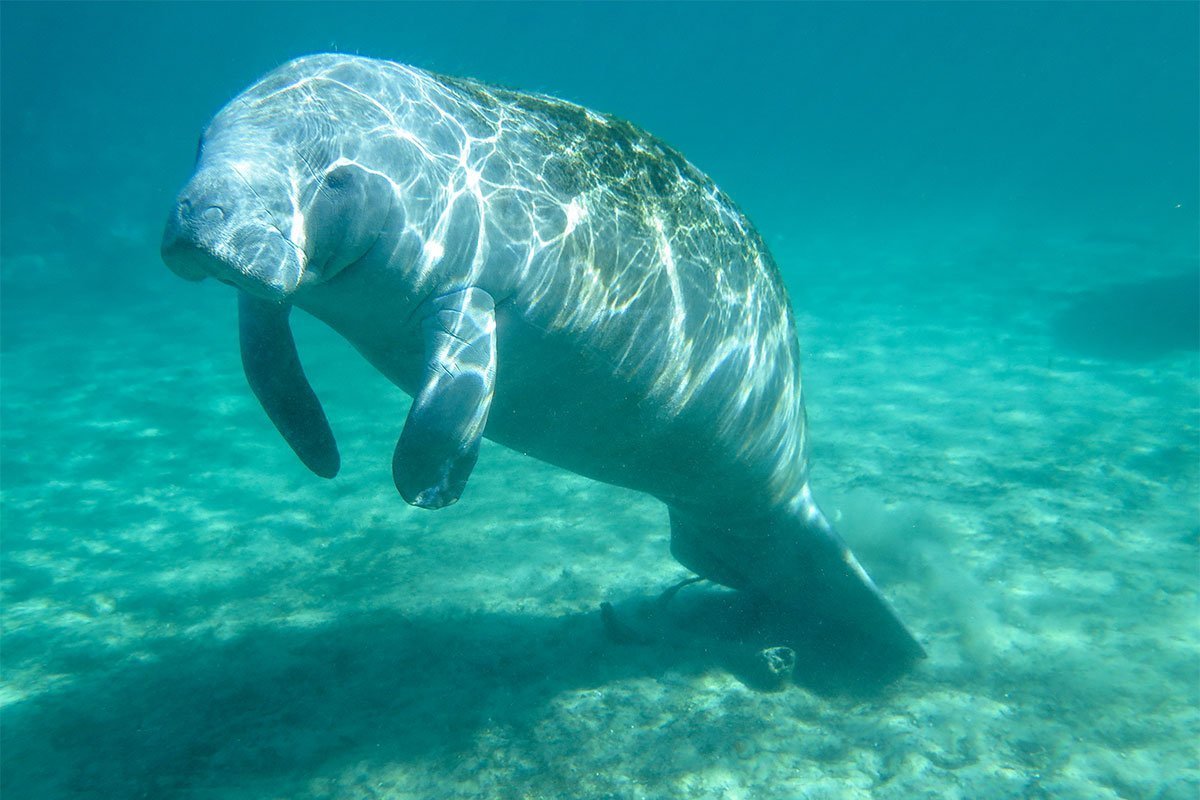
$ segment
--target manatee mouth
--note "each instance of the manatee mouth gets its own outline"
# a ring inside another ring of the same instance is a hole
[[[243,290],[257,297],[276,302],[283,302],[297,290],[305,278],[307,261],[304,251],[273,225],[257,223],[244,224],[232,229],[226,226],[189,224],[187,211],[181,208],[169,219],[164,235],[161,250],[163,260],[174,273],[188,280],[197,281],[210,277]],[[206,210],[207,221],[212,222],[216,215]]]
[[[235,284],[254,295],[267,299],[279,301],[291,296],[301,284],[305,276],[306,259],[302,250],[271,225],[264,233],[255,232],[249,241],[239,241],[240,237],[235,236],[232,248],[237,257],[231,262],[234,274],[220,277],[230,277]]]

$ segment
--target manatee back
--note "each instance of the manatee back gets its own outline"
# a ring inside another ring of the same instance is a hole
[[[553,339],[568,341],[588,359],[602,362],[617,385],[612,390],[641,397],[641,408],[654,409],[643,430],[646,436],[662,430],[676,458],[704,461],[707,473],[724,472],[708,485],[768,487],[771,504],[787,501],[800,489],[806,477],[805,424],[794,319],[778,268],[757,231],[733,201],[677,151],[633,124],[560,100],[446,78],[470,106],[501,120],[476,167],[487,193],[483,214],[485,275],[514,276],[506,286],[528,324]]]

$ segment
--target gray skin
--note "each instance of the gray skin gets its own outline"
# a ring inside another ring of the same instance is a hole
[[[555,98],[515,92],[379,60],[330,54],[299,58],[272,72],[221,110],[203,134],[198,161],[168,220],[161,252],[170,269],[190,281],[212,276],[238,288],[242,356],[249,383],[277,428],[306,465],[323,478],[336,475],[340,458],[326,418],[302,370],[288,326],[290,308],[297,306],[328,324],[414,400],[395,451],[393,479],[407,503],[437,509],[460,498],[484,437],[591,478],[650,493],[669,505],[674,557],[698,574],[863,638],[882,662],[904,663],[924,654],[813,501],[808,482],[807,443],[795,326],[779,272],[761,237],[733,202],[679,153],[627,122]]]

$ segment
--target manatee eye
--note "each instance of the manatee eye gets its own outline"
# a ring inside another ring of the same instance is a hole
[[[198,164],[202,153],[204,141],[203,133],[198,138],[195,159],[195,163]]]
[[[326,187],[335,191],[340,190],[348,184],[349,180],[349,176],[345,170],[341,169],[335,169],[326,175],[325,182]]]

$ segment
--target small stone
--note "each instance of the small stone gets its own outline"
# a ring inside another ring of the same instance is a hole
[[[777,646],[761,650],[761,656],[770,672],[790,681],[796,665],[796,653],[792,648],[784,646]]]

